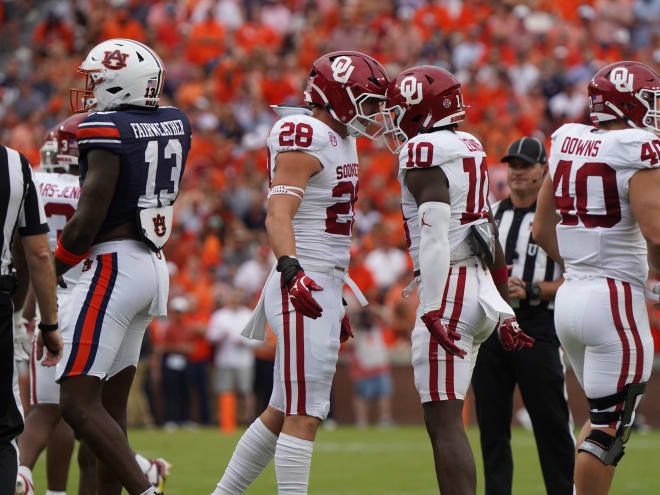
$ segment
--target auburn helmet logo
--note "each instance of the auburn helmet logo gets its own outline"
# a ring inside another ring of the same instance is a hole
[[[155,234],[162,238],[166,234],[167,230],[165,219],[165,217],[157,213],[156,217],[153,217],[154,229]]]
[[[129,54],[121,52],[117,49],[111,51],[104,51],[104,58],[101,64],[108,69],[114,70],[118,70],[126,67],[126,59],[128,58]]]

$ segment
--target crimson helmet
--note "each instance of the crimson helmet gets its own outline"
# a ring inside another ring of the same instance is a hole
[[[385,134],[385,143],[391,151],[396,154],[408,140],[423,132],[436,128],[458,123],[465,119],[465,109],[460,84],[456,78],[449,72],[439,67],[425,65],[404,70],[390,83],[387,94],[384,117],[386,129]]]
[[[389,79],[386,69],[375,59],[363,53],[351,51],[337,51],[322,56],[313,63],[304,96],[306,102],[319,105],[327,110],[334,119],[347,126],[349,135],[356,137],[365,136],[371,139],[377,139],[384,131],[382,116],[377,105],[372,105],[377,111],[370,111],[365,102],[376,103],[384,102]]]
[[[55,160],[51,163],[42,163],[42,167],[48,172],[70,173],[73,166],[77,167],[79,154],[78,145],[76,135],[79,125],[87,116],[87,114],[79,113],[70,116],[54,128],[53,132],[56,148]]]
[[[616,119],[622,119],[631,127],[644,129],[660,134],[660,76],[647,65],[632,61],[623,61],[608,65],[600,69],[594,76],[588,86],[588,97],[591,120],[595,123],[605,122]]]

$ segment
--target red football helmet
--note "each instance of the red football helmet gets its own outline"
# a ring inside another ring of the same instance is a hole
[[[79,150],[76,135],[79,125],[88,115],[81,112],[70,116],[54,128],[52,132],[55,143],[56,149],[55,159],[50,163],[41,163],[44,170],[48,172],[52,172],[67,173],[71,172],[71,167],[78,165]]]
[[[392,153],[397,153],[407,141],[420,133],[432,129],[460,122],[465,119],[465,109],[459,81],[450,73],[439,67],[424,65],[402,71],[389,85],[384,117],[386,126],[385,137],[386,144]]]
[[[350,51],[337,51],[322,56],[313,63],[304,96],[306,102],[320,105],[328,111],[334,119],[347,126],[349,134],[354,137],[366,136],[371,139],[376,139],[385,131],[378,103],[384,102],[389,79],[386,69],[375,59],[363,53]]]
[[[631,127],[644,129],[660,134],[660,76],[647,65],[632,61],[623,61],[608,65],[600,69],[593,77],[588,87],[589,104],[591,120],[595,123],[604,122],[616,119],[622,119]]]

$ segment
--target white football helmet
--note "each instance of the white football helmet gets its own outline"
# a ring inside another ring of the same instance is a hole
[[[164,65],[156,53],[146,45],[129,39],[111,39],[100,43],[91,50],[77,71],[86,77],[84,89],[71,88],[70,99],[73,112],[92,111],[103,111],[115,109],[121,105],[130,105],[153,108],[158,106],[164,82]]]

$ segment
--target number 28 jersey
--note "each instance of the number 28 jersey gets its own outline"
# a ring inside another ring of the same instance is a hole
[[[409,252],[413,262],[414,269],[419,270],[419,254],[421,235],[418,217],[418,208],[414,197],[405,184],[408,170],[432,167],[441,167],[448,180],[450,201],[450,222],[449,226],[450,260],[455,261],[467,258],[473,254],[465,241],[469,234],[470,225],[487,222],[488,209],[487,198],[488,185],[487,164],[485,151],[479,141],[469,133],[459,131],[442,130],[424,134],[420,134],[409,140],[406,146],[399,154],[399,168],[398,179],[400,183],[402,195],[402,209]]]
[[[278,154],[291,151],[300,151],[311,155],[318,159],[324,169],[309,178],[302,200],[292,222],[295,238],[297,256],[304,269],[306,264],[331,268],[336,266],[346,270],[349,264],[352,229],[354,217],[354,204],[357,199],[358,187],[358,158],[355,139],[349,136],[342,138],[328,126],[301,108],[281,110],[286,115],[274,124],[268,138],[268,162],[269,186],[274,177]]]
[[[179,183],[183,173],[191,142],[191,130],[189,121],[182,111],[174,107],[162,107],[155,109],[134,109],[91,113],[78,126],[77,137],[79,150],[80,180],[83,185],[88,167],[88,153],[96,148],[106,150],[120,156],[120,170],[115,193],[99,232],[109,231],[125,223],[135,222],[138,208],[149,208],[173,204],[179,192]]]
[[[652,133],[639,129],[629,129],[602,131],[591,126],[580,124],[565,124],[552,135],[552,145],[549,160],[550,179],[552,179],[556,211],[562,217],[556,229],[560,253],[565,262],[566,278],[583,278],[608,277],[641,286],[645,283],[648,272],[646,243],[632,214],[629,201],[629,180],[639,170],[659,166],[660,140]]]

